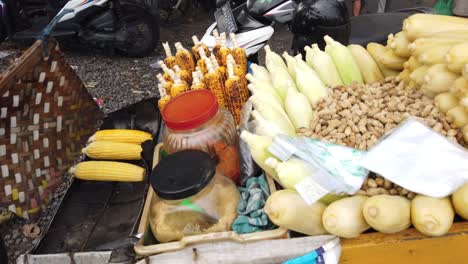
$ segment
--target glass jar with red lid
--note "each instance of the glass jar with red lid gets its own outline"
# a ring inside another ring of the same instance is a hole
[[[182,94],[169,101],[162,111],[162,115],[165,125],[163,132],[162,140],[164,144],[164,150],[169,154],[182,150],[189,149],[197,149],[202,150],[210,154],[213,159],[217,162],[217,170],[224,175],[236,182],[239,176],[238,138],[234,119],[230,112],[219,106],[214,94],[208,90],[194,90]]]

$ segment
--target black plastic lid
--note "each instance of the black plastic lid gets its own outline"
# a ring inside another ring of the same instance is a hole
[[[157,195],[163,199],[170,200],[177,200],[186,198],[194,195],[201,191],[212,179],[216,172],[216,165],[208,153],[198,150],[183,150],[167,156],[161,160],[152,172],[150,181],[153,189]]]

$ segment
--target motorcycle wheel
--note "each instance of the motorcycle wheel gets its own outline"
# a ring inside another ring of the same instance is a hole
[[[121,13],[120,22],[122,26],[121,30],[125,30],[127,38],[122,44],[115,47],[120,54],[131,57],[143,57],[149,55],[156,47],[159,40],[159,16],[155,17],[143,8],[129,5],[123,5],[121,8]]]

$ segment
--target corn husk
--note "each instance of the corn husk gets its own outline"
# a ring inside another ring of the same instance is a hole
[[[351,53],[345,46],[329,37],[330,36],[325,36],[324,39],[326,43],[325,52],[330,55],[340,75],[341,79],[346,86],[354,82],[361,84],[363,84],[363,79],[359,67]]]
[[[324,83],[331,87],[344,84],[343,83],[336,67],[331,57],[325,52],[320,49],[317,44],[312,44],[311,48],[309,47],[305,47],[306,55],[306,61],[310,67],[314,69]]]

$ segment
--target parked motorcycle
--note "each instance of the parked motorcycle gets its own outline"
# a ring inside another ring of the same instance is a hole
[[[263,1],[253,0],[248,0],[243,4],[235,8],[231,9],[230,1],[226,0],[217,0],[217,10],[215,14],[216,22],[211,25],[206,31],[201,41],[211,48],[215,46],[215,38],[212,33],[215,28],[220,32],[235,32],[237,40],[240,46],[245,49],[248,56],[255,58],[257,53],[267,42],[274,34],[273,24],[277,23],[282,24],[292,27],[295,14],[298,10],[298,6],[307,1],[291,0],[268,0]],[[370,42],[374,42],[385,43],[388,34],[401,31],[403,20],[412,14],[417,13],[433,13],[433,8],[411,8],[390,13],[384,13],[364,15],[356,17],[344,17],[340,20],[344,24],[335,24],[331,25],[326,21],[320,21],[320,17],[316,22],[303,25],[302,26],[314,31],[314,33],[307,32],[309,40],[302,37],[302,33],[293,31],[293,42],[292,44],[293,52],[303,52],[303,46],[312,41],[318,41],[319,36],[323,36],[323,34],[328,34],[332,36],[345,33],[346,39],[351,44],[356,44],[365,45]],[[338,8],[346,11],[340,11],[341,16],[349,16],[345,4],[339,0],[323,0],[318,2],[322,2],[328,5],[334,5],[339,4]],[[323,16],[331,9],[323,9],[318,15]],[[369,24],[374,29],[379,30],[369,30]],[[338,36],[337,40],[341,40]]]
[[[113,48],[121,54],[133,57],[139,57],[147,55],[154,50],[159,40],[159,19],[158,0],[28,0],[0,0],[0,43],[7,37],[14,39],[34,39],[39,37],[42,31],[55,16],[59,15],[58,22],[51,35],[58,38],[63,37],[69,37],[80,42],[87,43],[103,48]]]

